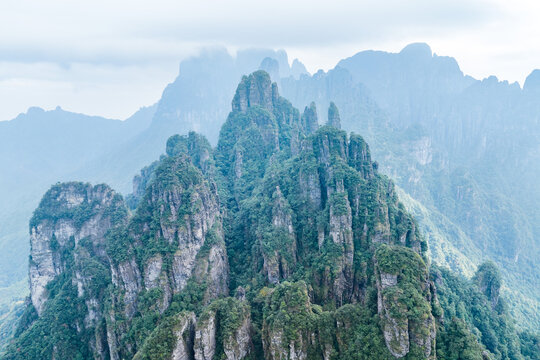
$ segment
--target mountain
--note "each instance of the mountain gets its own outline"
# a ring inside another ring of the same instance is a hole
[[[326,111],[316,115],[318,109],[327,109],[333,101],[340,110],[340,125],[344,130],[362,134],[369,144],[380,172],[394,179],[397,192],[408,211],[416,217],[429,245],[426,253],[431,261],[471,278],[480,264],[492,259],[501,270],[505,285],[501,290],[510,303],[510,308],[523,328],[536,329],[540,326],[540,280],[538,268],[538,202],[540,195],[536,180],[539,169],[538,113],[539,71],[533,71],[522,88],[491,77],[480,81],[464,75],[455,59],[435,55],[426,44],[411,44],[398,53],[365,51],[343,60],[333,69],[309,75],[298,59],[290,65],[285,51],[247,50],[232,56],[220,49],[207,50],[181,63],[178,77],[165,90],[158,104],[141,112],[146,120],[136,130],[111,141],[111,147],[94,137],[95,146],[62,145],[55,154],[47,154],[47,146],[34,147],[32,141],[25,142],[25,131],[12,132],[7,137],[12,150],[25,143],[25,156],[15,160],[12,151],[2,157],[8,186],[2,188],[7,199],[0,222],[0,274],[7,274],[1,293],[6,305],[0,304],[0,318],[11,309],[15,300],[21,301],[26,282],[24,275],[28,250],[26,224],[41,195],[51,183],[76,179],[96,183],[106,182],[123,194],[144,195],[144,185],[150,181],[157,163],[147,167],[132,186],[132,177],[143,167],[160,158],[164,144],[171,135],[196,130],[207,137],[211,145],[218,144],[218,133],[230,109],[230,99],[241,76],[260,68],[268,71],[282,93],[296,107],[304,110],[303,121],[309,123],[317,115],[325,123]],[[55,176],[37,165],[34,175],[16,175],[19,163],[31,163],[42,156],[44,164],[62,163],[64,154],[79,154],[77,165],[62,167]],[[52,120],[41,125],[50,127],[51,134],[65,134],[60,137],[45,136],[38,140],[55,146],[62,139],[75,138],[85,133],[76,129],[56,129]],[[131,205],[137,202],[136,195],[125,200]],[[25,176],[34,180],[18,182]]]
[[[328,108],[328,124],[319,128],[316,107],[310,106],[302,114],[278,93],[278,87],[266,72],[258,71],[241,79],[215,149],[202,135],[172,136],[167,142],[165,156],[142,171],[130,203],[137,207],[130,212],[122,197],[108,186],[76,182],[57,183],[44,195],[30,222],[31,257],[29,271],[31,293],[15,335],[2,359],[352,359],[535,359],[540,353],[538,336],[517,331],[507,313],[504,297],[500,295],[501,278],[494,263],[484,263],[470,281],[428,264],[427,244],[415,221],[398,200],[393,182],[379,172],[363,137],[339,130],[340,115],[335,103]]]
[[[22,307],[23,300],[28,292],[28,283],[26,277],[29,250],[28,243],[28,222],[44,191],[54,183],[80,177],[81,171],[91,161],[113,150],[119,144],[134,136],[148,126],[154,111],[153,107],[141,109],[127,120],[123,121],[88,116],[65,111],[58,107],[50,112],[34,107],[12,120],[0,122],[0,167],[3,171],[0,180],[0,247],[0,347],[12,331]]]
[[[2,255],[0,259],[0,287],[7,286],[24,278],[27,253],[26,228],[33,208],[37,206],[41,195],[52,183],[77,179],[96,183],[108,182],[126,194],[131,191],[131,180],[140,168],[158,158],[162,152],[162,145],[172,134],[185,133],[191,130],[203,130],[215,144],[219,130],[219,124],[226,117],[230,102],[230,96],[242,75],[257,69],[263,59],[270,57],[279,59],[283,74],[288,76],[304,66],[296,60],[294,72],[289,66],[285,51],[262,50],[242,50],[234,58],[223,49],[203,51],[200,56],[184,60],[181,64],[179,77],[165,89],[161,99],[156,105],[141,109],[127,120],[121,121],[83,115],[64,111],[59,107],[51,111],[34,108],[12,120],[0,122],[0,165],[4,175],[0,177],[0,220],[0,248]]]
[[[427,234],[433,261],[471,276],[476,266],[486,259],[494,260],[503,271],[504,279],[513,286],[505,288],[524,327],[540,327],[539,308],[540,303],[539,250],[538,204],[540,193],[536,178],[540,171],[540,135],[538,123],[538,71],[531,73],[523,87],[490,77],[480,81],[464,75],[453,58],[436,56],[426,44],[411,44],[398,53],[365,51],[343,60],[332,70],[282,81],[283,92],[297,108],[307,106],[314,100],[318,107],[326,107],[332,100],[342,111],[342,125],[346,130],[362,133],[369,142],[381,166],[381,171],[394,179],[403,192],[406,205],[420,220],[421,227]]]

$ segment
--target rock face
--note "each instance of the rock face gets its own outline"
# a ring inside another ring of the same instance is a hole
[[[431,305],[432,297],[430,289],[432,285],[429,281],[425,266],[421,258],[407,252],[413,252],[406,248],[397,248],[384,245],[375,252],[375,259],[377,291],[377,302],[378,312],[382,320],[384,339],[389,350],[394,357],[401,358],[408,354],[413,344],[421,349],[426,358],[434,359],[436,329],[434,317],[429,310]],[[423,313],[413,317],[404,315],[413,310],[409,306],[411,297],[415,299],[415,311],[419,312],[423,308]],[[406,262],[412,276],[404,278],[400,272],[401,262]]]
[[[226,339],[224,339],[224,352],[228,360],[240,360],[246,358],[249,354],[251,350],[252,344],[251,335],[251,323],[249,315],[244,315],[240,326],[234,330],[234,332]]]
[[[194,348],[195,360],[212,360],[214,357],[216,349],[216,312],[206,312],[205,317],[198,322],[195,332],[195,339]]]
[[[291,211],[290,206],[277,186],[273,196],[272,218],[270,228],[270,233],[261,239],[261,246],[263,247],[264,271],[269,282],[275,284],[289,276],[296,263],[296,239],[291,217]],[[277,237],[281,240],[277,243],[273,241]],[[267,239],[271,237],[274,239]]]
[[[220,348],[223,353],[223,358],[230,360],[240,360],[249,356],[252,349],[252,340],[250,310],[246,302],[235,300],[237,299],[227,298],[229,299],[219,300],[211,305],[201,316],[197,322],[197,326],[195,330],[194,356],[195,360],[211,360],[215,358],[216,353]]]
[[[78,308],[78,316],[73,323],[79,333],[96,328],[104,315],[100,286],[110,280],[109,269],[109,260],[106,250],[106,235],[108,231],[125,224],[127,220],[127,212],[121,197],[105,185],[94,186],[87,184],[72,182],[53,186],[44,196],[31,221],[30,233],[31,247],[31,259],[29,268],[30,284],[30,298],[38,316],[43,316],[48,302],[56,300],[58,290],[52,290],[60,285],[76,289],[75,293],[80,302],[79,306],[75,301],[74,307]],[[96,359],[105,359],[108,353],[104,334],[96,331],[87,344],[92,350]],[[56,356],[62,356],[60,351]]]
[[[381,272],[378,287],[378,311],[382,319],[383,319],[384,327],[383,333],[386,344],[392,355],[398,358],[404,357],[410,350],[408,325],[408,318],[400,318],[392,316],[391,308],[397,309],[400,313],[404,313],[407,309],[400,303],[398,299],[394,297],[384,296],[384,291],[390,287],[393,287],[397,285],[397,279],[395,285],[393,282],[394,275],[382,273]]]
[[[272,112],[275,103],[279,96],[276,83],[272,83],[269,74],[263,71],[258,71],[249,76],[243,78],[242,81],[238,87],[232,103],[233,111],[246,112],[249,107],[260,106]]]
[[[195,316],[192,312],[181,315],[179,322],[175,329],[174,334],[176,339],[176,343],[172,352],[171,356],[171,360],[193,360],[193,352],[194,340],[193,335],[195,330],[194,328],[196,320]]]
[[[307,318],[311,311],[311,307],[305,283],[293,284],[286,282],[283,286],[275,290],[268,298],[268,306],[281,310],[276,317],[269,318],[265,319],[263,326],[263,342],[265,359],[275,360],[288,359],[292,359],[303,360],[307,359],[310,340],[310,335],[307,331],[298,329],[292,332],[286,319],[289,316],[296,321]]]
[[[172,258],[172,266],[169,272],[163,272],[162,265],[163,261],[160,255],[154,256],[146,260],[144,282],[147,289],[155,287],[172,288],[174,293],[178,293],[183,290],[192,275],[196,266],[196,257],[205,242],[210,230],[211,236],[216,237],[216,243],[210,250],[206,268],[200,265],[197,276],[202,277],[207,276],[209,266],[224,274],[225,278],[213,278],[217,283],[211,287],[219,291],[227,288],[227,275],[225,252],[222,246],[223,235],[221,227],[220,211],[215,193],[202,183],[202,179],[197,179],[187,186],[175,183],[164,186],[159,180],[148,188],[148,195],[141,202],[151,212],[135,220],[142,220],[133,230],[135,239],[143,243],[154,239],[144,237],[146,234],[157,233],[162,243],[171,245],[176,244]],[[177,158],[168,165],[174,173],[183,174],[193,171],[192,166],[183,159]],[[154,225],[150,222],[151,216],[161,219],[159,224]],[[158,281],[163,276],[163,282]]]
[[[74,259],[64,255],[65,252],[77,250],[85,246],[102,260],[106,257],[105,250],[105,233],[114,225],[114,221],[109,214],[122,208],[123,204],[120,198],[107,186],[99,186],[93,187],[89,184],[75,183],[68,183],[55,186],[49,190],[42,200],[31,221],[30,237],[31,247],[31,259],[29,267],[31,300],[38,314],[42,313],[44,304],[48,297],[46,287],[52,280],[65,271],[71,265],[67,263]],[[83,296],[85,291],[84,276],[78,271],[75,281],[77,285],[79,296]],[[75,259],[76,267],[81,261],[85,254],[81,254]],[[80,244],[84,239],[84,245]]]
[[[302,124],[308,134],[310,134],[316,131],[318,127],[318,117],[315,103],[313,101],[308,108],[307,106],[306,106],[302,115]]]
[[[331,102],[328,111],[328,120],[327,124],[338,129],[341,129],[341,122],[338,109],[334,102]]]

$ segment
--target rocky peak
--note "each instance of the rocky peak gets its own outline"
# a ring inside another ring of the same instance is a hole
[[[76,253],[80,253],[79,248],[84,247],[85,253],[90,252],[102,261],[106,260],[105,247],[105,235],[108,230],[124,221],[127,214],[121,197],[105,185],[93,186],[89,184],[72,182],[54,185],[44,196],[30,221],[30,240],[31,244],[30,263],[30,289],[32,302],[38,314],[42,312],[44,303],[48,297],[46,288],[49,283],[59,275],[73,266],[77,266],[77,262],[81,259],[76,257]],[[84,293],[83,286],[79,283],[79,294]]]
[[[183,155],[163,159],[161,165],[157,168],[155,181],[149,186],[131,226],[134,238],[146,248],[145,254],[138,259],[144,270],[144,282],[148,288],[162,287],[165,293],[175,294],[181,291],[195,272],[197,254],[210,236],[214,237],[212,246],[209,250],[210,264],[199,264],[204,267],[214,265],[214,270],[220,270],[219,277],[215,279],[218,283],[213,284],[211,291],[219,294],[227,289],[227,270],[222,268],[226,263],[225,252],[222,242],[221,214],[215,186],[211,186],[204,180],[200,170],[194,167],[192,162],[200,163],[200,157],[193,160]],[[172,264],[167,271],[163,265],[165,260]],[[207,275],[207,269],[200,268],[202,274]],[[168,248],[168,251],[158,250]],[[196,155],[201,153],[195,150]],[[212,259],[217,262],[212,264]],[[154,219],[160,219],[157,223]]]
[[[309,134],[314,133],[318,128],[318,118],[316,106],[314,102],[311,102],[310,106],[308,107],[306,106],[302,115],[302,125],[308,135]]]
[[[535,92],[540,90],[540,69],[536,69],[532,71],[530,75],[528,75],[525,81],[523,88],[524,91],[531,92]]]
[[[372,161],[369,148],[367,144],[363,138],[358,135],[353,134],[350,136],[349,147],[349,159],[348,157],[349,165],[351,166],[361,173],[364,178],[367,179],[373,177],[375,171],[373,162]]]
[[[271,79],[275,81],[279,81],[280,79],[280,73],[279,62],[273,58],[267,57],[262,60],[260,67],[258,68],[266,72],[270,75]]]
[[[291,66],[291,75],[295,78],[299,78],[303,75],[309,75],[309,73],[303,63],[298,60],[299,59],[294,59]]]
[[[269,74],[262,70],[260,70],[253,73],[248,76],[244,76],[237,88],[232,104],[233,111],[246,112],[248,108],[258,105],[272,112],[275,103],[279,97],[277,86],[278,85],[272,82]]]
[[[348,157],[348,140],[345,132],[332,127],[324,127],[316,133],[313,139],[314,150],[316,151],[317,157],[320,163],[328,166],[332,164],[335,157],[346,161]]]
[[[432,57],[432,51],[429,45],[425,43],[411,43],[403,48],[400,53],[407,58],[419,60],[423,59],[427,59]]]
[[[173,156],[184,155],[188,157],[192,163],[203,172],[204,175],[214,170],[214,165],[211,146],[205,137],[194,132],[189,132],[188,136],[174,135],[167,140],[166,150],[167,156]]]
[[[339,112],[337,106],[333,103],[335,102],[330,102],[329,108],[328,111],[328,120],[327,124],[328,126],[332,126],[338,129],[341,129],[341,124]]]

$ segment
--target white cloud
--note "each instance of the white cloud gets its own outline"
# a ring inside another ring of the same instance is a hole
[[[150,104],[158,99],[164,86],[175,78],[179,61],[204,46],[223,45],[231,49],[254,46],[259,47],[285,48],[292,57],[299,57],[312,71],[331,68],[339,59],[369,48],[398,51],[409,42],[426,41],[437,54],[455,56],[465,72],[479,78],[493,73],[501,78],[521,81],[535,67],[540,67],[540,45],[535,41],[540,33],[538,22],[539,4],[529,1],[506,2],[502,0],[478,1],[459,0],[319,1],[301,1],[203,0],[111,1],[97,0],[90,2],[67,0],[34,1],[26,0],[2,0],[0,7],[0,119],[9,119],[33,104],[49,108],[59,105],[74,111],[124,118],[141,106]]]

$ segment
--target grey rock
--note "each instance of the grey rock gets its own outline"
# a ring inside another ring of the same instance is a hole
[[[216,311],[208,311],[207,313],[203,314],[204,318],[200,318],[197,322],[196,328],[195,330],[194,347],[195,360],[212,360],[214,356],[216,348]]]
[[[338,129],[341,129],[341,122],[339,113],[338,109],[334,103],[335,102],[330,102],[329,108],[328,111],[328,120],[327,124]]]
[[[176,342],[171,356],[171,360],[194,360],[193,352],[194,340],[196,318],[194,313],[189,312],[184,314],[178,315],[179,319],[179,323],[175,326],[174,333],[176,338]]]

